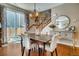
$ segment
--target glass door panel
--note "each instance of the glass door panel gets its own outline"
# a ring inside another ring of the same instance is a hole
[[[16,40],[20,39],[18,35],[20,35],[20,34],[25,32],[26,31],[25,27],[26,28],[25,18],[25,14],[23,13],[17,12],[10,10],[6,10],[6,26],[5,24],[6,28],[5,26],[6,30],[6,33],[8,34],[5,35],[7,39],[7,42],[18,41]],[[4,21],[4,23],[5,23],[5,22]]]
[[[7,41],[11,41],[11,37],[15,36],[15,28],[14,24],[15,24],[14,20],[16,19],[15,15],[16,14],[12,11],[7,10],[6,12],[7,16],[6,14],[7,18]]]

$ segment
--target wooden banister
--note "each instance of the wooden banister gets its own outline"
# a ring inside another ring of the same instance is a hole
[[[52,21],[50,19],[48,20],[44,23],[43,23],[38,27],[40,30],[41,31],[44,27],[45,29],[45,25],[46,26]]]
[[[29,31],[33,26],[39,26],[36,28],[39,28],[41,30],[51,22],[51,18],[47,19],[46,20],[46,16],[43,20],[45,20],[40,23],[41,24],[36,25],[38,24],[33,24],[28,27]]]

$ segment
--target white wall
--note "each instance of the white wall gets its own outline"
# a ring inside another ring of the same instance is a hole
[[[72,25],[76,27],[77,36],[76,39],[76,46],[78,46],[79,48],[79,4],[78,3],[74,3],[70,4],[68,3],[66,3],[64,4],[54,8],[52,8],[51,15],[52,19],[50,20],[55,21],[55,19],[57,16],[64,15],[68,16],[70,19],[70,25]],[[50,31],[51,30],[48,26],[50,25],[47,25],[42,31],[41,33],[45,33]],[[56,17],[54,17],[54,14],[56,14]],[[73,38],[73,40],[74,40],[74,39]],[[64,42],[65,42],[65,41],[64,40]]]

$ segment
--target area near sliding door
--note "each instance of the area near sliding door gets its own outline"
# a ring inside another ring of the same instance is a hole
[[[7,8],[3,11],[5,12],[4,25],[4,29],[5,27],[4,32],[4,36],[5,34],[4,38],[5,36],[4,41],[9,42],[16,42],[21,38],[17,35],[19,35],[25,32],[26,30],[26,22],[27,24],[26,20],[25,15],[24,13],[19,11],[13,10]]]

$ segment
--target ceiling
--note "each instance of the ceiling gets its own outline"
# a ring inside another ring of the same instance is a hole
[[[64,3],[36,3],[36,9],[38,12],[43,11],[48,9],[53,8],[62,4]],[[34,3],[10,3],[10,4],[21,8],[27,10],[33,11],[34,9]]]

